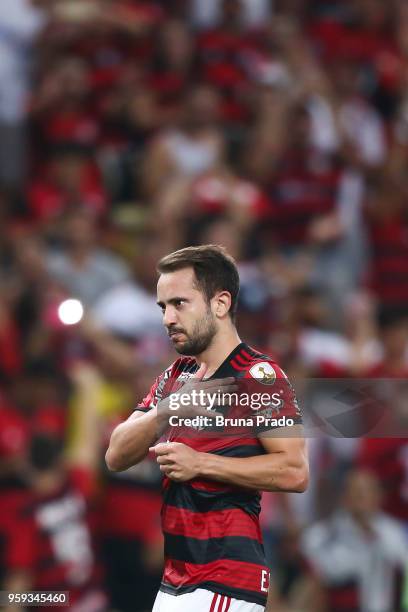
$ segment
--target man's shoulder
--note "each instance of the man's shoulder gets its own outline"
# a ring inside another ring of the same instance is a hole
[[[265,384],[273,384],[277,378],[287,378],[285,373],[277,362],[275,358],[268,354],[255,349],[245,344],[244,346],[231,362],[231,365],[242,372],[245,378],[253,378]]]

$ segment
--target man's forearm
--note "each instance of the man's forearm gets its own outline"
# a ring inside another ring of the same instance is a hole
[[[147,455],[149,447],[156,439],[156,433],[157,429],[155,409],[145,414],[129,420],[117,426],[111,436],[109,447],[105,457],[108,468],[112,471],[123,471],[143,460]]]
[[[162,434],[167,426],[165,407],[162,407],[158,413],[158,408],[154,408],[145,414],[138,415],[134,414],[135,418],[131,418],[116,427],[111,437],[109,446],[106,456],[106,462],[109,469],[113,471],[123,471],[143,460],[147,455],[150,447]]]
[[[302,492],[306,489],[308,478],[308,471],[307,464],[300,458],[293,459],[283,453],[272,453],[256,457],[240,458],[234,458],[224,457],[209,453],[199,453],[198,464],[199,477],[247,488],[266,491],[285,491]]]

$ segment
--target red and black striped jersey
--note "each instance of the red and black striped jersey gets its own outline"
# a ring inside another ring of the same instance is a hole
[[[16,513],[13,528],[9,533],[8,552],[9,570],[25,570],[30,576],[32,591],[69,591],[71,606],[83,604],[85,609],[94,612],[106,609],[106,597],[102,588],[102,568],[99,564],[94,545],[93,530],[93,522],[88,502],[88,473],[74,469],[65,475],[59,487],[48,493],[28,492],[26,499]]]
[[[204,588],[225,595],[264,605],[266,601],[269,573],[265,560],[259,520],[261,494],[256,491],[198,478],[182,483],[175,482],[165,477],[163,484],[162,528],[165,540],[165,564],[161,590],[178,594],[193,591],[197,588]],[[292,418],[295,423],[301,422],[301,417],[293,391],[284,373],[270,358],[241,343],[232,352],[211,378],[223,378],[233,376],[243,388],[263,391],[275,389],[285,395],[279,414]],[[182,442],[198,451],[230,457],[247,457],[265,454],[257,429],[246,425],[241,428],[216,428],[211,425],[207,428],[172,427],[166,434],[167,440]],[[190,357],[181,357],[157,378],[148,394],[136,409],[146,411],[158,405],[159,401],[180,388],[199,369],[195,359]],[[224,409],[217,406],[217,413]]]
[[[402,215],[396,214],[386,219],[368,219],[368,231],[371,253],[371,262],[369,274],[369,285],[381,303],[392,305],[408,304],[408,225],[407,218]]]
[[[311,147],[308,151],[289,151],[283,157],[275,171],[266,190],[270,201],[270,208],[266,216],[265,222],[269,221],[270,228],[277,244],[284,246],[296,246],[303,245],[309,242],[309,233],[310,224],[318,218],[336,212],[341,173],[334,160]]]

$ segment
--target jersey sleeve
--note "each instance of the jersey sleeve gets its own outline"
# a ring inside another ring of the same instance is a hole
[[[302,413],[294,389],[287,376],[280,366],[271,360],[258,361],[249,368],[245,376],[246,387],[250,395],[250,406],[256,433],[262,433],[266,431],[302,424]]]

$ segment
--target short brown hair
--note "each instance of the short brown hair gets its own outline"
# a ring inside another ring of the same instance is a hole
[[[158,263],[157,270],[160,274],[172,272],[185,268],[193,268],[195,275],[197,287],[201,290],[208,304],[217,291],[228,291],[231,296],[231,305],[229,313],[233,322],[235,319],[239,289],[239,276],[235,261],[226,251],[223,247],[211,244],[194,247],[187,247],[174,252],[162,258]]]

